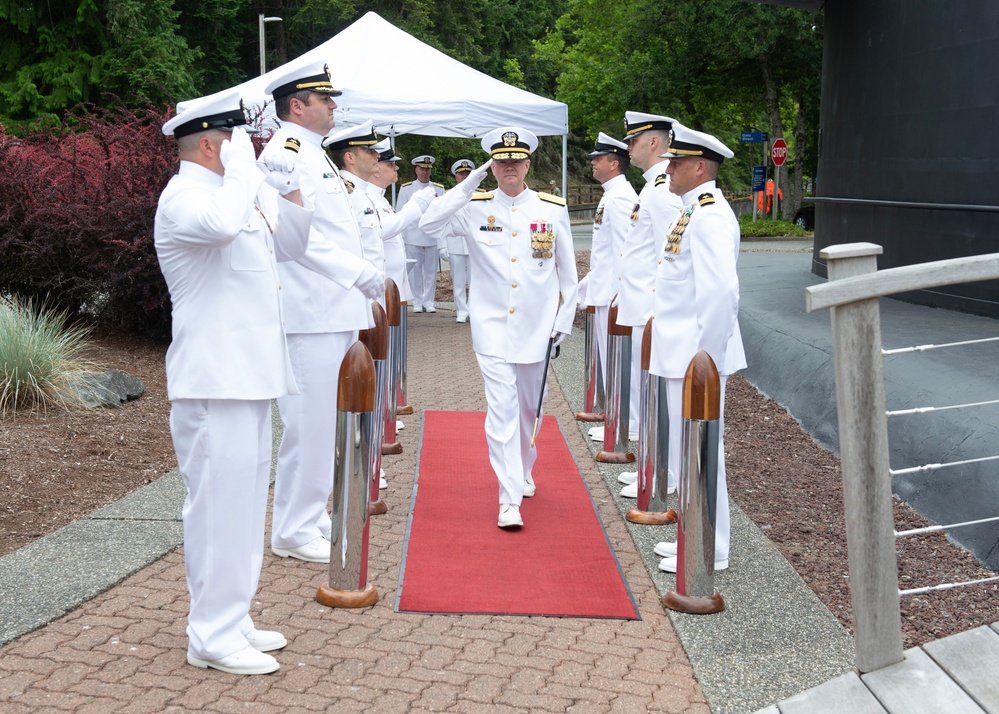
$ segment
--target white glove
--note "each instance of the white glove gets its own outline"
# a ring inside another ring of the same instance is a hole
[[[467,195],[471,195],[484,179],[487,173],[494,160],[490,159],[477,168],[471,171],[468,175],[458,186]]]
[[[229,139],[223,141],[220,148],[219,156],[226,173],[239,173],[251,170],[256,160],[256,154],[249,136],[242,127],[237,127],[232,131]]]
[[[449,262],[449,253],[447,248],[442,248],[438,250],[440,259],[446,262]]]
[[[577,287],[577,304],[582,305],[585,301],[588,288],[588,283],[590,276],[590,272],[579,281]]]
[[[257,165],[264,174],[266,182],[278,190],[281,195],[285,195],[299,189],[301,176],[297,164],[298,154],[293,151],[274,146],[270,142],[266,147],[257,161]]]
[[[559,347],[564,341],[568,337],[568,333],[554,331],[552,334],[553,341],[552,346],[555,347]]]
[[[415,202],[420,208],[421,213],[425,212],[430,203],[436,196],[435,186],[428,186],[417,191],[410,197],[410,201]]]
[[[385,291],[385,275],[370,264],[366,264],[362,270],[360,275],[355,282],[354,286],[358,289],[368,298],[372,300],[378,300],[384,297]]]

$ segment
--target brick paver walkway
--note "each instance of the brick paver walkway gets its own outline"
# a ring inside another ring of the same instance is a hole
[[[282,630],[290,644],[276,655],[282,668],[272,675],[243,677],[188,666],[185,659],[187,602],[182,547],[66,616],[0,649],[0,712],[76,711],[89,712],[422,712],[710,712],[686,656],[659,601],[658,595],[592,456],[554,379],[545,410],[561,422],[643,617],[641,621],[533,617],[413,615],[393,612],[413,481],[421,409],[485,410],[481,381],[471,348],[468,325],[455,324],[452,312],[409,316],[409,400],[417,409],[399,435],[405,453],[383,458],[390,488],[382,493],[390,512],[372,519],[369,576],[381,599],[374,607],[360,611],[330,610],[313,601],[316,588],[327,580],[325,565],[276,558],[267,551],[253,615],[258,627]]]

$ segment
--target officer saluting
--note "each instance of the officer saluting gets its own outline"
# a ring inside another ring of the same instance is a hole
[[[190,597],[188,663],[236,674],[265,674],[279,669],[278,661],[266,653],[286,646],[286,639],[278,632],[256,630],[249,612],[261,570],[271,447],[271,399],[298,392],[284,331],[280,281],[276,261],[297,259],[306,252],[312,211],[304,209],[296,169],[281,162],[267,165],[268,177],[258,168],[238,93],[229,91],[179,104],[177,115],[163,125],[163,134],[176,137],[180,160],[179,173],[171,178],[160,197],[154,223],[155,250],[171,296],[173,337],[166,358],[168,393],[171,403],[170,428],[180,471],[188,492],[183,506],[184,560]]]
[[[530,156],[538,144],[536,135],[522,128],[506,127],[491,131],[482,138],[482,148],[493,157],[440,199],[433,201],[420,221],[420,229],[436,238],[446,235],[451,218],[464,206],[470,206],[470,233],[467,238],[471,268],[469,306],[473,346],[484,381],[487,401],[486,432],[491,465],[499,481],[499,528],[524,525],[519,509],[523,498],[533,496],[536,490],[532,470],[538,452],[531,444],[537,399],[546,382],[545,357],[550,338],[557,346],[571,331],[576,302],[577,277],[569,219],[564,199],[528,189],[524,181],[530,166]],[[475,192],[490,166],[499,186],[495,192]]]
[[[434,298],[436,286],[437,262],[437,241],[426,234],[415,224],[407,227],[403,232],[403,239],[406,246],[407,256],[411,266],[409,273],[410,283],[414,294],[413,301],[413,312],[435,313]],[[430,181],[431,171],[436,159],[428,154],[415,157],[411,162],[415,168],[416,180],[402,185],[397,200],[397,209],[401,211],[415,194],[426,188],[433,188],[436,196],[442,196],[445,190],[441,184]]]
[[[728,567],[730,536],[730,519],[724,453],[724,401],[727,376],[747,366],[738,323],[739,285],[736,267],[740,241],[739,223],[715,181],[721,161],[734,153],[713,136],[673,123],[673,137],[665,157],[669,159],[670,190],[681,198],[684,207],[659,244],[655,282],[653,337],[650,373],[666,378],[670,426],[669,459],[671,469],[680,474],[683,381],[689,363],[701,349],[708,353],[717,367],[721,383],[721,408],[719,420],[715,571]],[[662,541],[654,550],[663,557],[659,569],[676,573],[676,543]]]

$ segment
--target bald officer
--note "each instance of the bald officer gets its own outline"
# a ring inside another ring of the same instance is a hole
[[[438,260],[437,241],[423,232],[417,224],[412,224],[403,231],[403,238],[410,263],[409,279],[414,295],[412,304],[414,313],[426,312],[431,313],[436,312],[434,301]],[[401,211],[416,192],[432,187],[436,196],[442,196],[445,190],[441,184],[430,181],[431,171],[436,159],[430,155],[421,155],[412,160],[417,180],[403,184],[400,189],[395,208]]]
[[[271,399],[298,392],[282,324],[281,284],[276,261],[293,260],[305,254],[312,212],[303,208],[295,167],[283,163],[270,166],[268,176],[284,197],[266,185],[244,126],[246,122],[238,92],[231,90],[178,105],[178,113],[163,126],[163,133],[177,139],[181,165],[160,196],[154,222],[155,251],[172,299],[172,340],[166,355],[167,392],[171,402],[170,427],[179,468],[187,490],[183,511],[185,569],[190,597],[188,663],[236,674],[265,674],[279,669],[277,659],[264,653],[284,647],[287,640],[278,632],[257,630],[249,613],[263,561],[263,542],[271,456]]]
[[[715,570],[727,569],[730,543],[730,518],[724,452],[724,405],[727,377],[747,366],[738,322],[739,286],[736,265],[741,238],[737,218],[715,182],[721,162],[734,153],[715,137],[674,123],[672,141],[664,156],[669,159],[670,190],[680,198],[684,207],[670,226],[657,251],[656,262],[653,337],[650,373],[666,378],[669,421],[669,460],[671,471],[680,474],[683,380],[690,362],[699,351],[705,350],[715,363],[721,379],[721,408],[719,422],[715,548]],[[677,572],[677,550],[675,542],[661,542],[654,551],[663,557],[659,567],[666,572]]]
[[[482,147],[492,157],[442,198],[433,201],[421,220],[420,228],[432,236],[444,236],[452,216],[467,204],[470,209],[470,234],[467,240],[471,267],[469,306],[473,347],[484,380],[487,403],[485,427],[491,465],[499,481],[499,528],[522,527],[521,499],[535,495],[536,487],[532,471],[538,453],[531,443],[536,406],[545,384],[545,354],[550,341],[557,346],[571,331],[576,302],[577,278],[570,225],[564,199],[529,189],[524,182],[530,166],[530,156],[537,146],[537,136],[519,127],[503,127],[490,132],[482,138]],[[490,167],[499,187],[493,192],[475,192]]]

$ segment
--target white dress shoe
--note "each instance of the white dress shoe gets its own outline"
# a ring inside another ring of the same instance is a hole
[[[380,477],[379,482],[379,488],[380,490],[385,489],[387,489],[388,484],[386,479],[384,477]]]
[[[637,480],[636,482],[626,485],[620,490],[620,496],[626,498],[637,498],[638,492]]]
[[[435,309],[434,305],[428,305],[424,307],[424,312],[429,313],[436,313],[436,309]]]
[[[308,562],[326,563],[330,563],[330,541],[321,536],[306,544],[292,548],[271,548],[273,554],[280,557],[285,558],[291,557]]]
[[[536,486],[533,480],[526,480],[525,479],[523,497],[533,497],[536,493]]]
[[[255,649],[250,645],[245,648],[218,660],[205,660],[188,655],[188,664],[203,668],[212,668],[228,673],[245,675],[266,674],[278,670],[280,666],[276,659],[270,655],[266,654]]]
[[[656,544],[654,548],[654,553],[661,557],[671,557],[675,558],[677,554],[677,542],[664,541]]]
[[[677,558],[675,555],[671,557],[664,557],[659,564],[659,569],[666,572],[672,573],[676,573],[677,569]],[[714,564],[714,571],[726,570],[728,567],[728,559],[723,560],[716,560]]]
[[[398,420],[396,422],[396,430],[399,431],[403,430],[405,427],[404,421]]]
[[[287,645],[287,640],[281,633],[274,631],[260,630],[254,629],[245,635],[245,636],[251,647],[260,652],[267,652],[281,649]]]
[[[456,319],[457,324],[458,323],[467,323],[468,321],[468,316],[466,315],[459,315]]]
[[[630,471],[628,472],[624,472],[619,475],[617,480],[622,484],[629,485],[637,482],[638,475],[637,471]]]
[[[504,528],[523,526],[523,521],[520,514],[519,507],[511,504],[502,504],[499,511],[498,526]]]
[[[592,439],[597,440],[602,440],[603,438],[604,426],[595,426],[588,429],[588,434]]]
[[[424,312],[424,310],[423,306],[414,305],[412,309],[413,313],[420,313]]]

